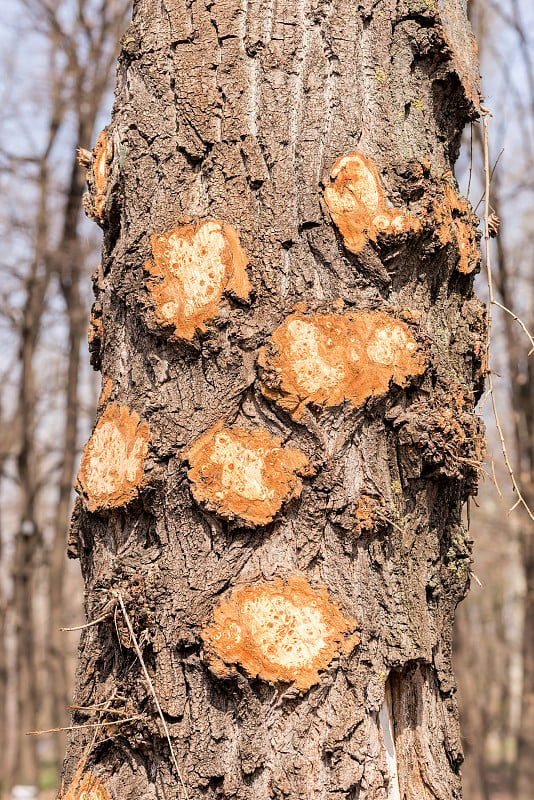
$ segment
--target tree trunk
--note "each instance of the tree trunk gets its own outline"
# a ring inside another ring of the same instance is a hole
[[[457,192],[451,172],[464,123],[478,114],[477,66],[461,0],[443,4],[298,2],[205,5],[139,0],[123,42],[113,120],[95,147],[86,208],[104,227],[105,241],[90,334],[93,365],[103,367],[103,389],[97,425],[82,458],[70,546],[82,559],[88,620],[105,619],[83,631],[74,724],[112,723],[73,732],[64,771],[66,796],[77,799],[92,785],[99,797],[341,798],[421,800],[459,798],[461,753],[450,655],[454,609],[468,588],[471,544],[460,517],[464,500],[474,492],[484,436],[472,407],[481,390],[484,314],[471,289],[479,259],[474,214]]]

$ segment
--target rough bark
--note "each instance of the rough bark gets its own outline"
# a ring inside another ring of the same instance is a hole
[[[86,207],[105,229],[102,267],[95,276],[96,299],[90,336],[93,361],[105,378],[97,426],[81,464],[70,551],[81,556],[88,619],[106,618],[83,632],[78,673],[75,724],[141,716],[102,732],[83,729],[73,733],[65,767],[65,794],[76,799],[93,775],[100,797],[185,797],[117,596],[123,599],[162,709],[189,798],[340,798],[421,800],[459,798],[461,753],[450,652],[454,609],[468,588],[471,543],[462,523],[462,504],[475,489],[483,433],[473,410],[482,382],[483,307],[471,294],[476,259],[473,215],[456,193],[452,171],[464,122],[477,115],[477,63],[461,2],[308,2],[204,4],[139,0],[123,43],[113,119],[95,153]],[[202,295],[200,279],[215,282],[203,317],[187,314],[187,297]],[[284,473],[266,487],[261,481],[282,446]],[[176,278],[167,259],[189,252],[188,278]],[[351,217],[340,208],[343,186],[356,185]],[[255,450],[259,427],[277,441]],[[254,514],[241,506],[246,494],[254,495]],[[209,232],[214,252],[201,251]],[[265,502],[277,497],[274,519]],[[296,468],[289,449],[303,454]],[[244,268],[253,291],[238,277]]]

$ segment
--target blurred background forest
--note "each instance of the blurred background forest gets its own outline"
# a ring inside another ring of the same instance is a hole
[[[83,624],[83,593],[78,562],[65,559],[73,479],[84,443],[90,434],[99,390],[99,376],[91,370],[85,334],[92,300],[91,277],[99,263],[100,231],[85,219],[81,206],[85,173],[76,160],[76,146],[92,150],[98,132],[110,119],[118,47],[131,15],[130,0],[4,0],[0,41],[2,117],[0,121],[0,353],[0,726],[0,796],[8,799],[13,784],[37,785],[45,797],[55,797],[64,745],[62,732],[27,737],[26,732],[68,726],[78,633],[59,629]],[[465,800],[533,800],[534,792],[534,523],[521,506],[509,513],[516,500],[502,456],[488,398],[480,407],[488,428],[488,452],[477,502],[471,504],[468,521],[475,547],[471,591],[459,608],[455,641],[455,658],[466,761],[463,768]],[[529,360],[534,324],[534,6],[530,0],[469,0],[469,13],[478,38],[485,104],[494,113],[490,122],[491,206],[502,222],[493,246],[495,301],[493,308],[493,365],[501,421],[517,483],[530,508],[534,508],[534,355]],[[457,173],[461,188],[481,215],[483,208],[482,127],[478,122],[466,131]],[[478,279],[479,295],[488,297],[484,271]]]

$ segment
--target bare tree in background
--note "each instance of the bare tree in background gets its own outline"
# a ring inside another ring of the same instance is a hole
[[[39,108],[35,110],[36,128],[29,127],[27,116],[12,114],[22,130],[30,128],[28,138],[11,138],[5,133],[1,143],[4,185],[21,204],[12,211],[6,204],[2,227],[18,256],[15,269],[4,262],[4,271],[11,270],[11,294],[16,300],[4,299],[3,311],[12,322],[10,336],[18,341],[16,397],[5,399],[3,426],[7,432],[2,459],[17,487],[7,487],[5,504],[17,509],[9,520],[18,519],[14,543],[11,610],[13,614],[16,655],[16,673],[12,680],[16,689],[17,715],[15,722],[6,712],[1,724],[17,731],[12,783],[37,785],[39,764],[35,738],[25,735],[44,722],[47,728],[66,724],[70,681],[66,667],[67,651],[59,629],[65,622],[69,598],[64,597],[66,535],[74,468],[78,457],[80,346],[87,326],[80,281],[87,281],[89,248],[82,242],[80,206],[84,183],[84,171],[76,162],[76,145],[89,146],[104,99],[109,93],[118,40],[126,26],[131,4],[124,1],[50,2],[30,0],[19,5],[25,35],[40,43],[35,58],[44,60]],[[66,345],[58,352],[56,398],[61,391],[63,416],[52,409],[45,415],[42,406],[50,397],[50,375],[43,372],[42,355],[50,340],[43,329],[46,316],[59,310],[59,326]],[[46,563],[48,613],[39,619],[46,624],[45,684],[38,684],[40,669],[36,659],[35,599],[37,595],[36,564]],[[53,456],[39,445],[39,424],[44,419],[55,431]],[[55,739],[55,767],[58,772],[64,743],[59,735]],[[65,150],[70,151],[70,168],[65,172]],[[8,543],[14,540],[6,524],[3,533]],[[18,247],[16,225],[23,239]],[[42,714],[45,696],[48,716]],[[5,763],[1,781],[7,781]]]

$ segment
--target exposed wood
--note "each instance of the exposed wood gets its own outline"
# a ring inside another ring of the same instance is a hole
[[[229,677],[232,673],[232,665],[243,668],[251,678],[258,677],[271,684],[290,683],[304,693],[320,680],[319,671],[328,668],[332,660],[343,652],[349,652],[360,642],[356,634],[349,635],[357,626],[354,620],[345,619],[337,606],[329,597],[324,587],[315,592],[304,577],[292,576],[284,587],[282,581],[243,587],[234,592],[230,599],[214,609],[214,624],[203,631],[202,638],[209,651],[208,663],[218,677]]]
[[[332,314],[307,315],[296,311],[273,333],[269,351],[262,350],[258,362],[263,368],[261,388],[264,395],[292,413],[294,419],[301,419],[307,406],[327,407],[340,406],[346,401],[356,407],[361,407],[369,399],[387,392],[391,383],[402,386],[408,382],[408,378],[420,375],[425,371],[425,359],[408,327],[401,320],[380,312],[336,315]]]
[[[230,518],[236,517],[243,521],[261,525],[271,522],[283,503],[300,495],[303,485],[298,475],[311,474],[307,457],[296,449],[281,447],[281,439],[274,437],[264,428],[250,431],[234,426],[226,429],[221,422],[210,429],[182,455],[192,464],[188,474],[192,487],[192,493],[197,501],[206,503],[208,508],[220,516]]]
[[[89,511],[100,511],[122,506],[137,496],[143,482],[144,464],[148,451],[150,432],[147,422],[141,422],[139,415],[127,407],[112,403],[105,408],[84,451],[76,484],[79,491],[84,497]]]

